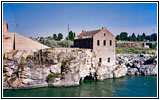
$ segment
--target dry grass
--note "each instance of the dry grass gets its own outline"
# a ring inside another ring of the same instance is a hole
[[[154,54],[154,53],[158,51],[154,49],[142,48],[132,48],[120,47],[116,47],[116,54]]]

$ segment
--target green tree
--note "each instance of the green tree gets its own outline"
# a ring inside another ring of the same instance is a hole
[[[63,34],[62,33],[58,33],[57,41],[58,39],[59,41],[63,39]]]
[[[121,32],[120,35],[120,39],[123,40],[128,40],[128,33],[126,32]]]
[[[57,35],[55,34],[53,34],[53,39],[56,40],[57,40]]]
[[[157,35],[158,34],[154,33],[152,35],[151,33],[150,40],[151,41],[157,41]]]
[[[146,36],[146,40],[149,40],[150,42],[151,38],[148,34],[148,36]]]
[[[132,41],[136,41],[137,40],[135,34],[136,33],[132,33]]]
[[[144,32],[142,35],[142,40],[143,42],[146,38],[146,36]]]
[[[120,38],[120,35],[117,35],[116,37],[116,41],[117,39],[119,42]]]
[[[73,41],[75,36],[76,36],[75,32],[70,31],[68,37],[69,40]]]
[[[43,43],[44,42],[44,38],[42,37],[40,37],[39,40],[40,43]]]
[[[129,36],[128,39],[128,41],[132,41],[132,36]]]
[[[137,40],[138,41],[142,41],[142,35],[141,37],[138,33]]]

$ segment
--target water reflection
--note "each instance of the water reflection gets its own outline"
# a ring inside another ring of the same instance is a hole
[[[151,76],[147,77],[141,76],[128,76],[126,77],[125,77],[117,79],[107,79],[101,82],[99,81],[89,80],[85,80],[81,85],[76,87],[58,88],[46,87],[48,88],[42,88],[23,90],[5,90],[4,92],[4,96],[10,97],[8,96],[15,97],[122,97],[120,96],[125,97],[150,97],[157,96],[157,83],[156,76]]]

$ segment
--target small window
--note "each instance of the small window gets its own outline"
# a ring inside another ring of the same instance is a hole
[[[99,62],[101,63],[102,62],[102,58],[99,58]]]
[[[112,46],[112,40],[110,40],[110,46]]]
[[[108,62],[110,62],[110,56],[108,59]]]
[[[100,45],[100,41],[98,39],[97,41],[97,45],[99,46]]]
[[[106,36],[105,32],[104,35],[105,36]]]
[[[106,44],[106,40],[103,41],[104,47]]]

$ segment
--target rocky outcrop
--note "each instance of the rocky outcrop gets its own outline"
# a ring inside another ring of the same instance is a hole
[[[136,74],[153,75],[157,74],[156,60],[150,59],[153,57],[149,55],[117,55],[117,61],[115,65],[113,66],[107,66],[99,64],[95,59],[94,53],[89,49],[73,49],[66,48],[62,49],[62,48],[57,49],[49,48],[51,49],[47,49],[41,50],[37,52],[31,52],[29,53],[21,51],[11,58],[6,60],[4,60],[3,71],[3,85],[4,89],[20,89],[33,88],[51,86],[55,87],[59,87],[78,86],[86,77],[90,77],[101,81],[108,78],[117,78],[125,76],[126,74],[130,75],[132,74]]]
[[[143,54],[135,55],[137,54],[119,54],[116,59],[119,64],[122,64],[126,66],[128,70],[127,73],[129,75],[139,74],[148,75],[157,75],[157,58],[155,56],[146,54],[145,55]]]

